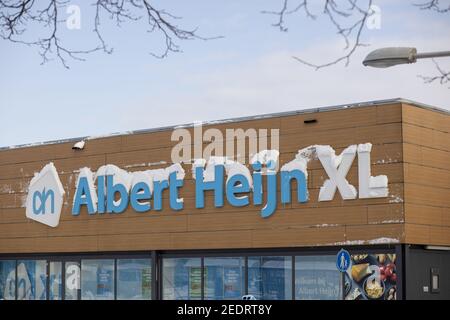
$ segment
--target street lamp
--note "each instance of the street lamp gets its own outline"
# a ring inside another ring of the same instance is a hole
[[[445,57],[450,56],[450,51],[435,52],[425,53],[417,53],[417,48],[401,47],[389,47],[375,50],[368,54],[364,60],[362,65],[379,68],[385,68],[401,64],[406,64],[415,63],[419,59],[428,58]]]

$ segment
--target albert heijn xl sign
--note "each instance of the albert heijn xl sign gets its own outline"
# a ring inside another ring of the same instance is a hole
[[[212,156],[208,160],[198,159],[192,161],[192,174],[195,181],[195,208],[200,209],[205,207],[205,197],[210,195],[214,197],[214,205],[218,208],[224,206],[226,200],[231,206],[240,207],[252,205],[261,207],[261,218],[268,218],[275,213],[278,203],[287,204],[293,201],[304,203],[310,200],[307,187],[308,173],[308,162],[317,158],[328,176],[320,189],[317,201],[332,201],[337,191],[345,201],[360,198],[379,198],[388,196],[388,178],[384,175],[372,177],[370,155],[372,147],[370,143],[348,146],[337,156],[332,146],[314,145],[301,149],[293,159],[279,167],[279,150],[264,150],[254,155],[251,159],[250,168],[236,161],[223,157]],[[133,172],[128,172],[112,164],[103,166],[94,172],[89,168],[82,168],[77,180],[76,189],[71,211],[74,216],[80,215],[81,209],[85,206],[89,215],[102,214],[121,214],[130,207],[137,213],[163,210],[163,194],[169,193],[170,209],[177,211],[183,210],[185,201],[179,194],[184,185],[185,172],[181,164],[177,163],[165,168]],[[65,192],[53,163],[49,163],[30,182],[26,205],[26,217],[55,228],[59,222]],[[346,177],[356,158],[358,166],[358,190],[347,181]],[[291,200],[291,189],[296,186],[295,198]],[[277,195],[278,184],[280,188],[280,200]]]

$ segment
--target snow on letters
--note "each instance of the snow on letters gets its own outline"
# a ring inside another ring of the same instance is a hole
[[[192,175],[195,181],[195,208],[205,208],[206,192],[214,192],[214,207],[223,207],[225,199],[234,207],[241,207],[249,205],[261,206],[261,217],[268,218],[275,212],[279,201],[283,204],[291,203],[293,194],[299,204],[309,201],[308,187],[308,164],[313,160],[319,160],[328,177],[320,188],[318,201],[332,201],[338,190],[343,200],[387,197],[389,192],[388,187],[388,179],[386,175],[371,176],[371,168],[370,153],[373,146],[369,143],[355,145],[350,145],[338,155],[330,145],[312,145],[299,150],[293,159],[283,164],[279,170],[279,150],[263,150],[253,155],[250,168],[239,162],[226,157],[212,156],[208,159],[194,159],[192,166]],[[165,189],[169,194],[170,208],[174,210],[183,210],[184,200],[178,194],[184,184],[185,172],[181,164],[175,163],[165,168],[141,171],[129,172],[112,164],[101,166],[95,173],[88,168],[80,168],[74,197],[72,215],[79,215],[82,208],[86,207],[88,214],[123,213],[130,205],[137,212],[157,211],[162,210],[162,196]],[[31,181],[30,188],[47,172],[51,172],[57,189],[63,189],[58,183],[56,168],[50,163]],[[358,176],[359,190],[349,183],[346,177],[357,156],[358,158]],[[32,204],[37,207],[36,201],[32,203],[29,196],[27,208]],[[41,193],[47,192],[44,186],[39,186]],[[296,185],[296,192],[292,193],[292,186]],[[281,200],[276,191],[280,190]]]

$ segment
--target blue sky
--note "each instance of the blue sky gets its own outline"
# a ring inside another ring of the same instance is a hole
[[[162,40],[157,33],[147,33],[144,24],[125,24],[121,29],[106,21],[102,25],[105,39],[114,49],[114,54],[95,53],[88,55],[85,62],[69,61],[70,69],[66,71],[57,60],[41,66],[41,59],[35,49],[0,41],[0,147],[74,137],[104,134],[185,123],[356,102],[399,97],[415,100],[450,110],[450,90],[447,85],[424,84],[417,74],[432,75],[436,73],[431,61],[381,70],[366,68],[361,65],[362,57],[375,48],[394,45],[418,47],[418,51],[450,50],[450,14],[439,14],[420,10],[409,1],[373,1],[381,10],[381,29],[364,30],[364,41],[371,46],[361,48],[353,57],[349,66],[341,64],[317,71],[296,62],[291,56],[299,56],[314,62],[326,62],[342,54],[343,43],[335,34],[335,30],[322,18],[312,22],[300,14],[288,18],[289,33],[282,33],[270,25],[276,20],[274,16],[262,14],[262,10],[275,10],[280,8],[282,0],[213,1],[209,0],[173,1],[154,1],[155,6],[183,17],[179,25],[188,28],[198,27],[198,34],[207,37],[222,35],[222,39],[206,41],[199,40],[180,42],[183,52],[161,60],[153,58],[148,52],[159,52]],[[61,30],[68,45],[84,50],[94,44],[92,10],[87,1],[70,1],[81,6],[81,30],[66,30],[63,24]],[[441,59],[442,66],[450,69],[450,59]],[[37,35],[39,29],[29,30],[29,37]]]

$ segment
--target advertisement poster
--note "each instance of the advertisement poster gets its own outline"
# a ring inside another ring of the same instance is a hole
[[[358,254],[352,256],[352,266],[345,274],[345,282],[344,287],[346,300],[397,300],[397,285],[396,258],[396,254]]]
[[[304,270],[296,277],[296,297],[301,300],[337,300],[342,298],[341,290],[341,282],[339,276],[335,270]]]
[[[151,298],[151,294],[152,278],[151,268],[146,268],[142,269],[142,296],[147,299]]]
[[[0,300],[15,300],[15,261],[0,261]]]
[[[241,269],[239,268],[224,268],[224,278],[223,282],[224,288],[224,299],[239,298],[241,295]]]
[[[17,291],[19,300],[46,300],[46,284],[47,286],[46,277],[46,261],[23,260],[18,262],[17,271]]]
[[[100,296],[110,296],[112,293],[112,271],[107,270],[107,269],[102,266],[101,265],[98,269],[97,274],[97,295]]]
[[[189,298],[192,299],[201,299],[201,268],[199,267],[191,267],[189,270]],[[206,274],[205,277],[206,279]]]

